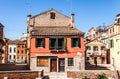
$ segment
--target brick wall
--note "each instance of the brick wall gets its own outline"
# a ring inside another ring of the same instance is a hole
[[[97,74],[104,73],[106,73],[104,74],[108,77],[111,77],[115,79],[116,79],[116,72],[107,70],[96,70],[92,71],[90,70],[85,70],[87,71],[83,71],[73,72],[67,72],[67,76],[68,78],[79,79],[84,79],[86,75],[88,77],[86,78],[93,79],[98,79],[96,78]]]
[[[4,79],[4,77],[7,77],[7,79],[35,79],[39,77],[42,77],[43,75],[43,71],[37,72],[39,71],[4,71],[0,72],[0,79]]]

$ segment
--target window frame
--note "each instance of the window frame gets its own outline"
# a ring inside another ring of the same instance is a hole
[[[105,46],[101,46],[101,50],[105,50]]]
[[[99,50],[98,46],[93,46],[93,50],[96,51],[98,51]],[[97,48],[97,49],[96,50],[96,48]]]
[[[81,39],[79,37],[76,37],[76,38],[71,38],[71,47],[74,48],[78,47],[78,48],[81,48]],[[76,43],[76,42],[78,42]],[[75,45],[76,44],[76,45]]]
[[[24,50],[21,50],[22,55],[24,52]]]
[[[110,48],[113,48],[114,46],[114,42],[112,38],[110,41]]]
[[[49,49],[52,50],[65,50],[66,46],[66,38],[50,38],[49,41]],[[53,42],[52,43],[52,41],[53,41]],[[60,44],[60,42],[61,42],[61,43]]]
[[[16,48],[14,46],[14,53],[16,53]]]
[[[74,66],[74,58],[68,58],[68,66]]]
[[[35,41],[35,47],[38,48],[45,48],[45,38],[36,38]],[[38,46],[37,44],[39,39],[40,43]],[[40,40],[41,40],[41,41],[40,42]]]
[[[37,56],[37,61],[36,61],[37,63],[37,67],[48,67],[49,65],[49,58],[45,57]]]
[[[56,15],[54,12],[51,12],[50,15],[50,19],[55,19]]]
[[[11,54],[12,52],[12,48],[11,46],[9,51],[10,51]]]

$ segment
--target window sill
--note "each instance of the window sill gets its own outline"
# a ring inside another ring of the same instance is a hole
[[[74,48],[81,48],[79,47],[71,47]]]
[[[46,48],[44,47],[35,47],[38,48]]]

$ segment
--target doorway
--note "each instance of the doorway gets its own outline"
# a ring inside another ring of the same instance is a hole
[[[51,59],[51,66],[50,71],[53,72],[57,72],[57,59]]]
[[[59,72],[64,72],[65,70],[65,59],[64,58],[60,58],[59,61]]]

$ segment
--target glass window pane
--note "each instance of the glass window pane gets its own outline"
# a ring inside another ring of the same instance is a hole
[[[36,38],[36,47],[45,47],[45,45],[44,40],[45,42],[44,38]]]
[[[74,64],[73,58],[68,58],[68,66],[73,66]]]
[[[72,41],[72,47],[80,47],[80,38],[72,38],[71,41],[72,39],[71,43]]]

